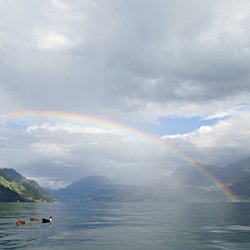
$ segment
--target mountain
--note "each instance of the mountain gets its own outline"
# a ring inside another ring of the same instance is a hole
[[[185,167],[181,167],[174,171],[170,176],[168,180],[168,183],[172,185],[187,186],[194,186],[207,187],[214,184],[213,183],[204,173],[201,172],[201,171],[189,166],[183,166]],[[206,168],[208,167],[203,167]]]
[[[230,189],[231,189],[233,193],[237,194],[239,196],[243,199],[245,200],[249,200],[250,198],[250,180],[248,179],[244,179],[246,180],[243,180],[234,184],[235,185],[232,185]]]
[[[225,176],[221,176],[222,181],[226,180],[226,179],[230,181],[230,182],[234,184],[244,181],[249,181],[250,184],[250,157],[249,157],[242,160],[229,164],[226,166],[228,171],[223,175]]]
[[[247,158],[240,161],[222,167],[220,166],[203,166],[203,171],[188,166],[180,168],[173,172],[170,177],[166,178],[153,187],[145,187],[133,185],[116,185],[104,177],[102,176],[91,176],[80,180],[73,183],[67,187],[56,192],[54,194],[59,200],[74,200],[97,201],[173,201],[228,201],[228,198],[222,190],[218,187],[214,181],[216,179],[220,182],[225,184],[227,188],[237,195],[243,200],[250,200],[250,158]],[[209,178],[208,176],[213,176],[213,178]]]
[[[195,189],[202,189],[211,192],[219,191],[215,184],[208,175],[212,176],[220,182],[224,183],[233,193],[237,195],[242,199],[250,199],[250,157],[244,159],[227,165],[222,167],[220,166],[203,166],[203,172],[197,169],[190,167],[182,167],[178,169],[169,177],[168,182],[171,185],[178,185],[182,187],[187,187]]]
[[[84,178],[72,183],[72,184],[65,188],[61,189],[55,194],[58,198],[66,200],[69,199],[80,199],[87,196],[103,186],[113,185],[112,184],[109,180],[102,176],[90,176],[85,178]]]
[[[150,188],[146,187],[135,186],[125,185],[116,185],[106,178],[102,176],[89,176],[73,183],[67,187],[58,191],[54,193],[55,197],[61,200],[74,200],[97,201],[145,201],[154,200],[152,192],[150,192]]]
[[[2,185],[0,185],[0,202],[11,202],[22,201],[20,202],[29,201],[25,199],[16,192],[7,187],[6,187]]]
[[[92,201],[102,201],[121,202],[137,202],[152,201],[156,201],[156,196],[153,189],[148,187],[131,185],[111,185],[107,186],[103,186],[96,190],[89,196]]]
[[[50,195],[41,188],[38,183],[32,180],[30,180],[26,178],[17,172],[13,169],[9,169],[3,168],[5,169],[0,169],[0,186],[1,190],[0,195],[0,202],[5,201],[52,201],[53,199]]]
[[[29,180],[27,179],[19,173],[13,169],[9,168],[4,168],[0,170],[13,181],[18,182],[16,183],[26,182]]]
[[[243,200],[250,200],[250,157],[221,167],[222,166],[203,166],[203,172],[193,167],[182,167],[173,172],[170,177],[166,178],[153,187],[114,184],[109,180],[102,176],[91,176],[78,180],[67,187],[53,192],[53,196],[60,200],[109,201],[115,202],[150,201],[188,201],[227,201],[228,199],[218,186],[208,177],[209,175],[221,182],[229,189]],[[52,196],[48,192],[41,188],[37,182],[28,179],[17,172],[13,169],[5,169],[0,169],[0,201],[53,201]]]
[[[4,173],[7,176],[12,180],[20,184],[23,184],[27,186],[27,185],[34,189],[38,191],[41,195],[46,197],[49,196],[49,192],[48,192],[39,185],[36,181],[28,179],[13,169],[9,168],[4,168],[2,169],[1,169]]]
[[[94,201],[98,202],[102,201],[107,202],[148,202],[185,201],[217,201],[225,199],[224,195],[222,193],[215,190],[211,191],[204,188],[190,187],[174,187],[168,183],[159,187],[148,187],[144,186],[112,184],[109,180],[104,177],[100,176],[90,176],[82,179],[73,183],[67,187],[58,191],[54,195],[60,200],[67,201],[71,200],[75,200]]]

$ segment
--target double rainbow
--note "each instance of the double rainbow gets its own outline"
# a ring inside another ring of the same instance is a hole
[[[12,121],[16,121],[21,120],[23,121],[28,120],[33,120],[37,119],[59,121],[65,121],[80,124],[86,124],[101,128],[118,131],[123,134],[129,135],[133,137],[142,139],[142,140],[159,146],[165,150],[172,153],[177,157],[188,163],[191,166],[202,172],[208,178],[227,196],[230,201],[240,201],[239,197],[232,192],[226,185],[217,178],[207,171],[202,165],[197,162],[192,158],[171,145],[168,144],[164,141],[158,137],[145,133],[137,129],[132,128],[125,125],[121,124],[108,120],[100,118],[93,116],[74,113],[58,111],[17,111],[19,112],[14,112],[7,115],[6,118]]]

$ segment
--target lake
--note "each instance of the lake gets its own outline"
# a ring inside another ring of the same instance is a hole
[[[66,249],[107,250],[113,249],[122,250],[128,249],[155,250],[165,249],[174,250],[199,249],[203,250],[210,249],[228,249],[233,250],[250,249],[250,203],[149,203],[102,203],[67,202],[63,203],[0,203],[0,249],[39,249],[62,250]],[[51,214],[53,221],[51,225],[28,221],[30,217],[48,218]],[[25,225],[16,226],[15,222],[18,218],[27,220]]]

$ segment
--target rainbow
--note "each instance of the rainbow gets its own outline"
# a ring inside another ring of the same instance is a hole
[[[28,110],[24,111],[21,111],[9,113],[5,117],[6,120],[17,121],[18,119],[27,121],[36,119],[45,121],[45,119],[53,121],[65,121],[77,124],[87,124],[93,126],[110,130],[117,131],[123,135],[129,135],[135,138],[140,139],[144,141],[152,143],[159,146],[165,150],[172,153],[176,156],[184,161],[204,174],[208,178],[227,196],[230,201],[240,201],[239,197],[235,194],[222,182],[217,178],[210,173],[200,164],[195,160],[188,155],[182,152],[171,145],[168,144],[160,138],[146,133],[134,128],[105,119],[93,116],[80,114],[76,113],[57,111],[39,111]]]

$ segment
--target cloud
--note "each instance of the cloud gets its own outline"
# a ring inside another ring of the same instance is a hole
[[[56,50],[54,51],[61,50],[68,50],[73,49],[77,47],[81,44],[81,41],[76,39],[73,40],[64,35],[56,33],[55,31],[51,30],[46,32],[39,29],[40,28],[35,28],[34,34],[33,35],[34,43],[37,48],[41,50]]]
[[[35,153],[41,154],[43,156],[50,157],[48,156],[58,157],[62,157],[68,155],[70,150],[69,151],[69,147],[65,146],[65,145],[49,143],[34,143],[30,145],[32,149]]]
[[[11,93],[7,93],[9,92],[5,90],[7,89],[3,87],[1,88],[0,86],[0,110],[1,114],[5,114],[6,112],[10,112],[17,109],[18,108],[20,108],[20,103],[17,103],[14,97],[9,94]],[[1,82],[0,84],[1,86]]]
[[[219,122],[213,126],[202,126],[197,130],[187,134],[172,135],[168,136],[164,136],[163,139],[172,141],[174,145],[193,157],[196,160],[205,164],[212,165],[210,164],[222,165],[242,159],[250,155],[250,151],[248,145],[250,137],[250,125],[249,121],[250,115],[249,111],[244,111],[228,119]]]
[[[183,118],[198,117],[205,120],[211,120],[216,118],[219,122],[184,135],[168,135],[167,139],[178,148],[198,159],[218,163],[225,159],[232,159],[234,147],[238,158],[249,153],[247,149],[250,85],[249,65],[250,61],[249,0],[234,1],[162,0],[153,1],[147,0],[124,1],[64,0],[13,1],[0,1],[0,101],[1,137],[9,140],[0,140],[1,164],[5,166],[15,166],[22,170],[28,171],[38,178],[45,173],[37,168],[46,165],[46,170],[54,176],[60,168],[62,176],[66,176],[71,180],[83,174],[108,172],[117,176],[121,173],[132,178],[132,172],[126,170],[125,165],[130,169],[135,169],[137,174],[141,171],[144,181],[152,175],[154,168],[160,177],[161,169],[174,169],[180,162],[152,147],[146,146],[139,141],[112,131],[92,126],[84,127],[75,124],[59,123],[55,124],[45,120],[39,123],[30,122],[27,130],[4,121],[7,113],[16,110],[51,110],[71,112],[96,116],[139,128],[143,125],[157,126],[163,118],[179,117]],[[72,174],[68,166],[77,166]]]
[[[44,123],[40,125],[34,125],[28,126],[27,131],[27,132],[31,134],[34,133],[34,134],[39,132],[40,130],[41,132],[45,130],[52,132],[60,132],[60,131],[71,134],[80,134],[84,133],[89,134],[104,134],[109,133],[112,131],[108,129],[105,129],[98,127],[84,126],[76,125],[68,123],[58,123],[56,124]]]
[[[2,124],[4,137],[0,142],[0,154],[4,156],[1,158],[0,163],[2,167],[12,167],[31,178],[33,176],[43,184],[56,187],[66,184],[88,175],[103,175],[111,179],[115,182],[136,184],[142,184],[155,182],[163,176],[167,176],[169,172],[179,164],[179,159],[175,159],[168,151],[163,149],[158,145],[137,136],[129,135],[124,132],[111,129],[102,129],[90,126],[78,125],[69,122],[65,123],[37,123],[37,121],[30,119],[25,126],[20,122],[11,123],[7,122]],[[168,162],[172,158],[171,164]]]
[[[93,1],[58,1],[42,1],[38,4],[16,5],[17,16],[6,19],[12,5],[8,4],[2,9],[3,30],[2,41],[3,66],[14,68],[19,76],[18,81],[11,76],[13,70],[6,71],[2,76],[2,85],[22,103],[25,108],[73,110],[84,113],[92,113],[122,120],[125,115],[128,120],[155,121],[162,117],[174,115],[183,116],[210,116],[216,113],[218,105],[224,109],[225,102],[230,108],[237,105],[243,100],[249,99],[249,60],[248,1],[242,1],[237,5],[232,1],[221,1],[219,5],[212,1],[185,1],[185,3],[177,1],[136,1],[132,3],[124,1],[102,3]],[[193,9],[197,10],[194,17]],[[19,24],[16,20],[22,20]]]
[[[36,176],[27,176],[28,179],[31,179],[37,181],[42,187],[46,187],[52,189],[59,190],[57,189],[63,188],[71,184],[72,183],[61,181],[63,180],[58,180],[57,178],[53,177],[46,176],[44,177]]]

